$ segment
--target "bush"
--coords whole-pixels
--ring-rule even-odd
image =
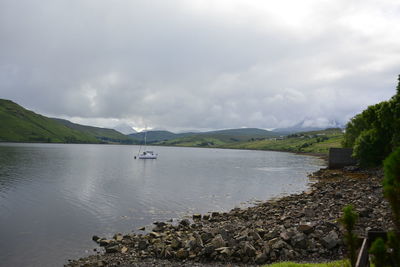
[[[383,183],[383,187],[384,195],[390,203],[395,228],[395,232],[389,232],[387,236],[387,240],[386,244],[380,239],[375,240],[371,247],[370,252],[373,256],[373,262],[377,267],[392,266],[400,266],[400,148],[397,148],[384,162],[385,177]]]
[[[352,267],[354,267],[356,263],[356,257],[357,241],[357,237],[354,233],[354,229],[356,221],[357,221],[358,215],[355,211],[352,205],[347,205],[343,210],[344,214],[343,215],[340,219],[340,220],[346,231],[344,238],[345,237],[346,244],[348,248],[348,252],[350,261]]]

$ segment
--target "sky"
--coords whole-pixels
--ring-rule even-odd
[[[301,122],[306,126],[329,127],[336,122],[343,124],[368,106],[390,98],[396,91],[397,77],[400,73],[400,0],[268,0],[23,0],[0,0],[0,98],[9,99],[31,110],[47,116],[65,118],[77,123],[105,127],[126,123],[137,129],[167,129],[172,131],[225,129],[229,128],[254,127],[266,129],[288,127]]]

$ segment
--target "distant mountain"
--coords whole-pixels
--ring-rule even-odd
[[[328,128],[344,128],[344,126],[338,122],[337,121],[333,121],[323,127],[319,127],[315,126],[316,127],[310,126],[306,126],[305,122],[304,120],[292,126],[285,128],[278,128],[273,130],[273,132],[275,132],[280,133],[285,135],[302,132],[321,131]]]
[[[100,142],[95,136],[73,129],[67,127],[50,118],[32,112],[9,100],[0,99],[0,141],[19,142],[45,142],[68,143],[98,143]]]
[[[136,140],[113,129],[104,128],[89,126],[82,125],[70,122],[70,121],[62,119],[53,118],[53,120],[58,122],[62,124],[71,129],[73,129],[89,135],[93,136],[97,139],[103,142],[121,143],[130,144],[134,144],[138,143]]]
[[[113,128],[113,129],[125,135],[133,134],[137,132],[129,125],[125,123],[123,123],[118,125],[114,127]]]

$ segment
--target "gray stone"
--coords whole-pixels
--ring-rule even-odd
[[[185,226],[189,226],[190,225],[190,221],[188,219],[184,219],[180,221],[180,225]]]
[[[145,240],[140,240],[138,244],[138,249],[141,250],[145,250],[148,246],[148,242]]]
[[[184,259],[188,258],[189,254],[187,250],[186,252],[186,250],[182,248],[183,249],[178,250],[176,253],[176,257],[179,259]]]
[[[106,253],[116,253],[120,251],[120,250],[118,245],[114,245],[110,246],[107,246],[105,249]]]
[[[333,230],[327,234],[323,239],[322,237],[322,242],[325,248],[330,249],[334,248],[335,247],[339,244],[340,241],[337,233]]]
[[[299,233],[292,237],[291,242],[292,245],[297,248],[306,249],[307,247],[307,242],[305,234],[301,233]]]
[[[258,253],[256,256],[255,260],[257,264],[262,264],[266,263],[268,259],[268,255],[264,252],[262,253]]]
[[[192,220],[200,220],[202,216],[200,215],[202,214],[193,214],[192,218],[194,219]]]
[[[244,254],[245,255],[251,258],[252,256],[253,258],[256,254],[256,250],[249,242],[245,242],[245,243],[242,249]]]
[[[300,224],[297,228],[298,231],[308,234],[312,233],[314,230],[314,228],[312,224],[311,223],[308,223],[304,224]]]
[[[212,245],[216,248],[224,247],[226,246],[226,242],[219,233],[218,235],[213,238],[210,243]]]

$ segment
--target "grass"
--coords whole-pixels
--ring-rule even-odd
[[[269,265],[264,265],[264,267],[350,267],[350,264],[348,260],[342,260],[338,261],[323,263],[302,263],[286,262],[276,263]]]
[[[94,137],[69,128],[56,122],[49,118],[42,116],[31,111],[27,110],[11,101],[0,99],[0,141],[25,142],[52,142],[59,143],[63,142],[68,143],[98,143],[99,141]]]
[[[327,130],[299,133],[290,135],[283,138],[263,137],[257,137],[251,138],[248,136],[220,135],[216,134],[190,136],[159,142],[159,145],[192,147],[207,147],[224,148],[239,149],[262,150],[270,150],[294,152],[300,152],[320,154],[327,154],[330,147],[341,147],[341,142],[343,138],[343,132],[339,129],[325,129]]]
[[[311,132],[299,133],[294,135],[290,135],[281,139],[273,139],[257,140],[252,142],[248,142],[233,144],[229,144],[224,147],[229,148],[246,149],[265,150],[273,150],[295,152],[301,152],[321,154],[327,154],[330,147],[341,147],[341,142],[343,138],[343,134],[340,129],[327,129],[329,130]]]

